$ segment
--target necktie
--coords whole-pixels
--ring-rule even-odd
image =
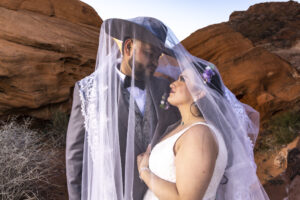
[[[145,83],[144,81],[134,80],[134,86],[140,88],[142,90],[146,89],[145,88]],[[131,78],[130,76],[126,76],[124,82],[124,88],[132,87],[131,86]]]

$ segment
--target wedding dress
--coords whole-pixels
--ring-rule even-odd
[[[227,150],[222,135],[212,125],[202,122],[197,122],[182,130],[168,138],[155,145],[151,152],[149,159],[149,168],[152,173],[165,180],[176,183],[176,175],[175,158],[173,148],[178,138],[187,131],[190,127],[197,125],[203,125],[208,126],[214,135],[216,140],[218,144],[218,154],[215,165],[213,174],[208,187],[202,200],[215,200],[218,187],[220,183],[224,173],[227,163]],[[158,200],[154,193],[149,189],[142,200]]]

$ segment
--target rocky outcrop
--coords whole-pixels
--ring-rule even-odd
[[[0,115],[14,114],[18,113],[27,114],[41,118],[49,118],[51,110],[59,108],[66,111],[70,110],[73,85],[78,80],[89,74],[93,71],[96,56],[99,30],[102,20],[92,8],[78,0],[0,0]],[[299,15],[297,2],[286,2],[277,7],[272,4],[259,4],[251,7],[245,12],[236,12],[231,15],[230,22],[210,26],[199,30],[183,41],[183,45],[194,55],[215,63],[218,67],[225,83],[237,96],[241,100],[259,110],[263,119],[279,111],[293,107],[300,100],[299,73],[291,67],[292,59],[277,56],[279,51],[284,51],[279,54],[290,56],[285,49],[276,49],[277,55],[265,48],[262,44],[269,44],[275,41],[290,41],[291,47],[281,42],[275,44],[281,48],[283,44],[297,52],[299,48],[297,41],[299,31],[294,31],[298,26],[294,19]],[[274,15],[276,19],[270,22],[271,30],[276,32],[276,36],[256,37],[255,31],[243,31],[251,27],[255,30],[256,26],[251,26],[257,23],[261,24],[265,21],[254,21],[260,19],[269,19]],[[295,11],[285,12],[276,15],[268,13],[280,13],[276,9],[289,4],[293,4]],[[291,30],[289,35],[284,34],[278,26],[283,23]],[[265,14],[264,18],[259,16]]]
[[[245,37],[240,33],[235,31],[226,23],[222,23],[204,28],[197,31],[191,35],[182,42],[189,52],[198,57],[208,60],[217,65],[218,68],[227,87],[235,93],[238,99],[252,106],[259,111],[263,120],[269,117],[278,111],[285,110],[292,107],[300,101],[300,80],[299,73],[285,60],[261,47],[255,47],[252,41]]]
[[[299,192],[300,184],[300,144],[299,142],[298,146],[293,149],[289,151],[287,159],[287,164],[286,175],[289,183],[288,190],[288,199],[293,200],[299,200],[300,198],[300,190]]]
[[[300,186],[300,175],[299,175],[293,179],[291,183],[288,187],[288,191],[289,191],[288,195],[288,199],[291,200],[300,200],[300,194],[299,190]]]
[[[93,26],[100,27],[102,20],[94,9],[88,5],[78,0],[12,0],[14,1],[8,0],[0,0],[0,7],[1,7],[17,11],[29,11],[40,14],[65,20],[74,23],[79,24],[79,23]]]
[[[0,0],[0,115],[15,114],[20,113],[46,119],[50,117],[52,111],[58,108],[66,111],[70,109],[71,104],[72,90],[75,82],[92,72],[94,68],[95,61],[98,44],[99,30],[102,21],[95,11],[87,5],[77,0],[18,0],[12,1]]]
[[[299,191],[300,175],[299,166],[300,168],[300,141],[298,135],[294,140],[287,144],[278,146],[279,145],[271,146],[275,148],[266,150],[261,150],[255,151],[255,161],[257,165],[257,174],[266,191],[268,195],[271,200],[281,200],[285,199],[294,200],[299,200],[300,195]],[[270,138],[264,141],[270,141]]]
[[[253,41],[255,45],[262,43],[271,43],[275,46],[282,48],[289,47],[296,43],[296,41],[300,39],[300,31],[299,33],[300,25],[299,21],[300,19],[300,4],[295,1],[291,1],[287,2],[272,2],[256,4],[252,6],[250,6],[248,10],[244,11],[239,11],[233,12],[230,16],[228,24],[235,30],[241,33],[246,37],[252,41]]]
[[[286,2],[274,2],[255,4],[245,11],[237,11],[232,13],[228,23],[235,31],[239,32],[253,42],[255,46],[261,46],[285,59],[300,72],[300,3],[293,1]]]

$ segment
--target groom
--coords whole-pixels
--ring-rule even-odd
[[[165,46],[167,34],[167,28],[163,23],[155,19],[146,17],[139,17],[131,20],[111,19],[102,24],[108,25],[106,33],[112,37],[123,41],[122,46],[122,61],[114,66],[117,74],[119,87],[118,104],[118,114],[119,118],[118,123],[120,150],[123,178],[124,178],[126,150],[126,145],[128,118],[129,96],[129,91],[133,90],[138,91],[134,97],[135,105],[135,136],[136,140],[134,148],[135,158],[139,154],[145,151],[147,146],[151,141],[154,145],[162,135],[168,126],[179,120],[179,114],[177,108],[171,107],[166,111],[159,107],[162,96],[169,88],[169,83],[165,80],[152,76],[158,65],[158,60],[162,53],[172,55],[172,51]],[[84,137],[86,132],[84,125],[85,118],[82,113],[82,103],[79,94],[80,87],[77,82],[74,89],[73,104],[67,133],[66,156],[66,164],[69,199],[74,200],[81,199],[82,170]],[[137,168],[135,164],[133,186],[133,200],[141,200],[147,188],[145,184],[139,180]],[[135,87],[131,87],[130,80],[133,66],[134,64]],[[149,132],[153,137],[149,138]]]

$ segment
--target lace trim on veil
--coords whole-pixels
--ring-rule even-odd
[[[241,104],[236,98],[234,94],[227,88],[225,86],[225,94],[226,98],[229,102],[233,108],[236,112],[239,118],[243,122],[245,126],[242,127],[247,127],[247,131],[248,133],[251,129],[251,128],[249,124],[251,124],[251,121],[248,116],[244,108]],[[256,169],[257,167],[254,161],[254,152],[253,154],[254,145],[252,141],[248,135],[245,137],[246,141],[247,149],[249,157],[250,157],[253,162],[251,162],[251,165]]]
[[[92,156],[92,160],[94,158],[97,151],[97,146],[99,146],[100,140],[99,135],[97,134],[93,134],[96,130],[97,125],[96,116],[96,106],[97,96],[95,84],[95,73],[92,73],[92,74],[83,79],[78,82],[79,86],[79,94],[81,101],[81,108],[82,114],[84,118],[84,125],[86,132],[86,136],[88,141],[90,152]]]

